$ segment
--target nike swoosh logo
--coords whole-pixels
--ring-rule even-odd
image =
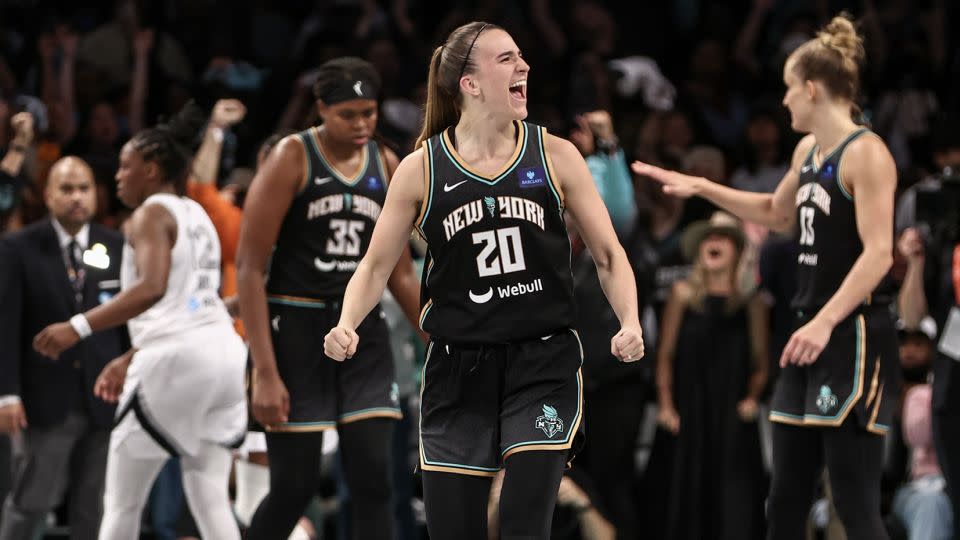
[[[465,180],[452,185],[450,185],[445,183],[444,186],[444,192],[448,192],[453,190],[455,189],[462,184],[463,184],[468,181],[466,180]]]
[[[805,173],[811,170],[813,168],[809,165],[802,167],[800,172],[803,173]]]
[[[333,180],[333,178],[328,176],[329,177],[319,178],[321,177],[316,177],[314,183],[317,185],[323,185]]]

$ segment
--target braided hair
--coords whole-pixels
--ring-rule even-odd
[[[192,149],[206,120],[206,116],[200,107],[190,100],[184,107],[168,120],[150,128],[143,129],[133,136],[129,142],[132,148],[140,153],[142,160],[155,162],[161,170],[164,180],[173,183],[176,193],[181,196],[186,195],[186,185],[188,173],[193,157]]]

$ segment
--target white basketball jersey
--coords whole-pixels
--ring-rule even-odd
[[[154,194],[144,201],[143,205],[158,204],[166,208],[177,222],[177,237],[171,253],[171,262],[166,291],[161,300],[146,311],[128,322],[128,326],[133,346],[138,348],[164,338],[174,338],[181,332],[207,325],[224,324],[229,326],[232,322],[219,296],[221,268],[221,250],[216,230],[203,208],[193,200],[169,194]],[[122,289],[127,289],[138,281],[135,251],[127,242],[124,246],[121,280]]]

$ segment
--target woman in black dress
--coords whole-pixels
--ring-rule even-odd
[[[681,243],[685,255],[694,262],[691,278],[676,282],[663,315],[661,342],[657,355],[658,421],[666,438],[658,447],[673,446],[671,465],[667,468],[666,527],[664,537],[673,540],[730,539],[754,539],[762,536],[764,486],[759,440],[756,422],[759,400],[767,379],[767,308],[759,296],[745,293],[739,285],[739,263],[745,240],[736,219],[719,211],[708,221],[692,224],[685,232]]]

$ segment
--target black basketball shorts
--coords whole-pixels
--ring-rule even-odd
[[[791,365],[781,371],[772,398],[770,420],[777,422],[807,426],[839,426],[853,413],[861,427],[875,433],[884,434],[888,431],[897,405],[900,382],[897,340],[892,318],[886,306],[863,306],[835,327],[824,350],[813,364],[806,366]],[[797,328],[810,321],[809,316],[797,318]]]
[[[434,338],[429,345],[423,370],[420,413],[420,468],[426,471],[440,471],[481,476],[493,476],[512,453],[534,450],[555,450],[567,452],[570,460],[583,441],[583,384],[581,372],[582,350],[578,335],[572,330],[563,330],[551,335],[503,345],[462,346]]]
[[[287,423],[267,427],[270,432],[298,432],[326,430],[341,424],[375,417],[402,418],[387,326],[381,308],[376,306],[357,328],[359,339],[357,351],[352,358],[339,363],[324,354],[323,338],[340,320],[340,301],[326,302],[300,298],[271,296],[269,300],[269,315],[273,343],[279,374],[290,396],[290,410]]]

